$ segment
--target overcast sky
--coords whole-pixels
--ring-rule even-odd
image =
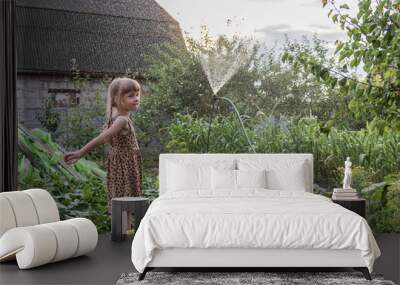
[[[275,41],[283,42],[285,32],[292,38],[301,38],[301,35],[306,35],[311,39],[312,34],[316,32],[320,38],[329,42],[330,49],[333,50],[335,39],[345,39],[345,32],[341,30],[338,24],[334,24],[328,16],[329,9],[327,5],[324,9],[320,0],[157,0],[160,5],[170,13],[180,24],[182,30],[190,33],[193,37],[198,38],[200,34],[200,29],[201,25],[206,25],[212,35],[237,33],[241,35],[253,36],[263,42],[271,48]],[[343,3],[347,3],[351,9],[350,13],[353,14],[357,11],[357,0],[340,1],[336,0],[337,5]],[[227,19],[231,19],[231,24],[227,25]]]

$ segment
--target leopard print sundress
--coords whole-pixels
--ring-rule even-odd
[[[125,129],[123,129],[117,134],[111,137],[109,143],[111,146],[108,153],[106,162],[107,176],[107,205],[110,214],[111,212],[111,199],[117,197],[123,197],[128,196],[132,197],[143,196],[141,184],[142,180],[143,162],[138,144],[134,127],[132,122],[129,118],[128,121],[129,131],[124,133]],[[109,120],[108,127],[113,123],[118,116],[118,115]]]

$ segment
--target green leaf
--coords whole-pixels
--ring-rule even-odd
[[[331,83],[330,81],[330,86],[333,90],[334,89],[337,83],[338,79],[336,78],[332,78]]]
[[[343,78],[339,80],[339,84],[342,88],[345,84],[346,86],[347,79],[348,78],[343,77]]]
[[[286,62],[288,58],[288,53],[286,52],[284,52],[282,56],[282,62]]]
[[[335,54],[341,50],[343,48],[344,44],[343,42],[339,41],[338,41],[336,46],[335,53]]]
[[[325,67],[321,72],[320,74],[322,79],[325,80],[327,80],[329,77],[329,72]]]

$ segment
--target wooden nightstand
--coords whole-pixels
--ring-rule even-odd
[[[349,200],[342,199],[338,200],[332,199],[333,202],[338,204],[345,208],[350,210],[358,214],[364,218],[366,218],[366,199],[362,198],[358,198],[356,199],[347,199]]]
[[[126,233],[122,232],[123,227],[122,223],[124,222],[126,225],[126,220],[123,216],[129,215],[133,214],[135,223],[135,233],[138,228],[140,223],[146,212],[148,208],[150,203],[148,198],[142,197],[120,197],[112,199],[112,214],[111,237],[112,241],[124,241],[127,237]]]

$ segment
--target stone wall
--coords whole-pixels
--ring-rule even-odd
[[[84,90],[75,85],[71,78],[65,76],[33,75],[19,75],[17,77],[17,103],[18,121],[28,128],[42,127],[37,117],[43,107],[43,100],[50,97],[53,93],[49,93],[49,90],[60,89],[69,90],[67,89],[76,90],[81,90],[81,96],[91,96],[95,94],[95,90],[102,90],[101,92],[105,98],[107,89],[101,86],[100,80],[92,79]],[[70,93],[56,93],[55,96],[59,101],[71,95]],[[64,105],[60,104],[54,109],[59,112],[67,112],[68,107]]]

